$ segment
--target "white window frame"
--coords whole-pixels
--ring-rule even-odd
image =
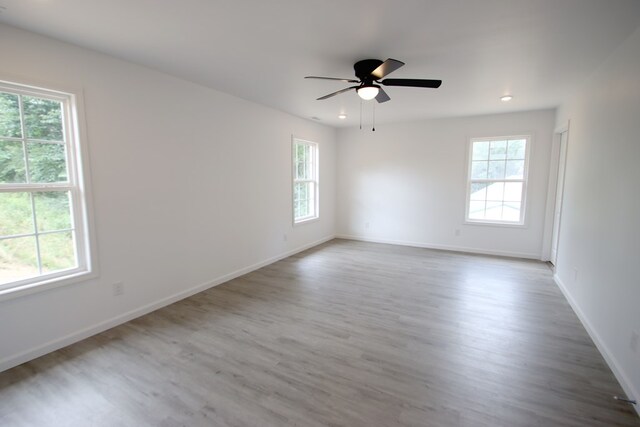
[[[291,149],[292,157],[292,212],[293,224],[296,225],[310,222],[319,219],[319,190],[319,145],[314,142],[294,137],[292,137]],[[295,185],[298,183],[312,183],[314,187],[314,212],[308,216],[297,218],[295,216]],[[312,163],[313,174],[311,179],[303,180],[297,179],[296,168],[296,145],[306,145],[311,147]]]
[[[13,192],[68,191],[71,196],[70,209],[77,267],[43,274],[32,277],[5,283],[0,285],[0,300],[32,293],[89,279],[97,276],[97,270],[90,230],[92,226],[89,213],[90,209],[88,185],[89,178],[85,160],[87,157],[84,133],[81,129],[79,117],[82,117],[81,96],[69,91],[64,91],[0,80],[0,91],[23,96],[30,96],[61,102],[64,143],[66,150],[66,160],[68,183],[0,183],[0,192]],[[20,141],[24,144],[28,139],[22,123],[22,138],[3,138],[1,139]],[[22,122],[22,102],[20,101],[21,118]],[[36,235],[42,234],[35,230]]]
[[[495,226],[525,228],[526,226],[526,215],[529,166],[532,142],[533,139],[531,135],[509,135],[507,136],[483,137],[474,137],[469,139],[468,150],[465,211],[465,224],[476,225],[491,225]],[[522,139],[526,140],[525,154],[523,175],[523,179],[471,179],[473,156],[473,145],[475,142],[515,140]],[[513,221],[482,219],[473,219],[469,218],[470,201],[471,193],[471,184],[479,182],[522,182],[522,188],[520,216],[519,221]]]

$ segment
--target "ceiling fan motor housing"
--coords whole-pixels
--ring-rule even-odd
[[[381,65],[384,61],[376,59],[367,59],[356,62],[354,65],[355,75],[365,84],[371,84],[374,80],[374,76],[371,75],[372,72]]]

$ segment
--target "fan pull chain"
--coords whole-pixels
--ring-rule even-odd
[[[372,131],[375,132],[375,103],[371,104],[373,105],[373,114],[372,127]]]
[[[360,99],[360,130],[362,130],[362,114],[363,104],[362,99]]]

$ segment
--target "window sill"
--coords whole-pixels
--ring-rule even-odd
[[[98,277],[97,272],[83,271],[76,271],[60,277],[56,277],[33,283],[29,283],[5,289],[0,290],[0,301],[3,301],[36,293],[76,283]]]
[[[503,228],[517,228],[524,229],[528,228],[527,223],[515,223],[497,222],[481,221],[465,220],[463,224],[465,225],[480,226],[498,227]]]
[[[319,220],[319,216],[315,216],[317,217],[313,217],[296,221],[294,219],[294,221],[293,225],[296,226],[310,223],[315,222]]]

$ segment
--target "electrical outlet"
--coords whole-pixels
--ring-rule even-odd
[[[283,240],[285,243],[288,239],[288,237],[286,233],[284,233],[283,236]]]
[[[122,282],[117,282],[112,285],[113,291],[113,296],[119,296],[124,294],[124,283]]]
[[[461,230],[459,229],[455,229],[455,236],[458,237],[461,235]]]
[[[632,351],[632,352],[637,353],[639,352],[640,342],[640,336],[637,331],[633,331],[631,335],[630,342],[629,346]]]

